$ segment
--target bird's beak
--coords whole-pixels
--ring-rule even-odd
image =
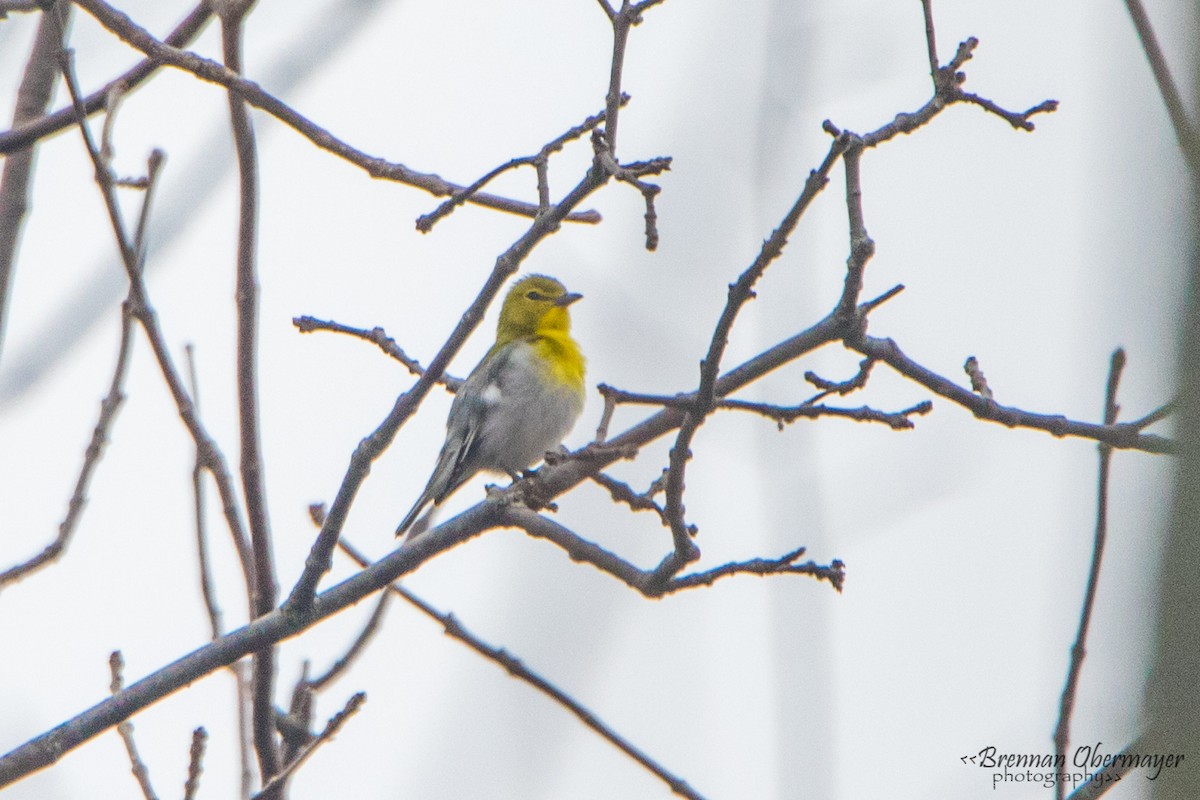
[[[577,293],[566,293],[561,296],[555,301],[555,305],[561,307],[565,307],[581,299],[583,296]]]

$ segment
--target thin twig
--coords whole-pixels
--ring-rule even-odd
[[[203,761],[208,735],[204,727],[199,727],[194,730],[189,755],[189,763],[187,777],[185,783],[183,800],[194,800],[199,787],[199,780],[202,773]]]
[[[371,330],[356,328],[331,321],[322,320],[309,316],[293,317],[293,324],[302,334],[322,330],[345,334],[373,343],[383,352],[406,367],[410,373],[419,377],[426,371],[419,361],[409,356],[382,327],[377,326]],[[453,393],[462,385],[463,379],[444,374],[437,381]]]
[[[1108,490],[1112,446],[1101,442],[1099,446],[1099,470],[1097,500],[1097,515],[1092,557],[1076,638],[1071,650],[1071,657],[1066,682],[1061,696],[1058,722],[1054,737],[1056,759],[1064,759],[1070,738],[1070,724],[1075,702],[1075,695],[1086,651],[1086,642],[1097,589],[1107,532]],[[1115,425],[1120,410],[1116,398],[1119,382],[1126,360],[1124,349],[1117,349],[1112,355],[1106,391],[1103,419],[1106,426]],[[1065,788],[1061,782],[1055,782],[1055,800],[1062,800]]]
[[[117,725],[117,731],[123,742],[131,764],[131,770],[140,788],[145,800],[157,800],[157,796],[154,791],[149,778],[148,769],[141,759],[137,749],[133,734],[133,724],[126,720]],[[123,670],[124,662],[120,650],[111,652],[109,662],[111,679],[110,686],[110,692],[114,697],[120,694],[123,687]]]
[[[654,500],[654,495],[662,491],[667,469],[663,474],[645,493],[638,493],[628,484],[614,478],[603,472],[598,472],[591,476],[592,480],[606,489],[614,501],[621,502],[627,505],[634,511],[649,510],[654,511],[659,517],[664,526],[669,526],[669,522],[663,509]]]
[[[596,128],[606,118],[606,111],[601,111],[568,130],[545,145],[534,155],[514,158],[490,171],[469,186],[455,192],[435,210],[418,218],[416,224],[417,230],[426,234],[442,219],[467,202],[485,186],[501,174],[522,166],[533,166],[538,176],[539,209],[549,208],[548,163],[550,155],[561,150],[569,142],[577,139]],[[622,95],[620,105],[624,106],[629,100],[629,95]]]
[[[804,375],[805,380],[819,390],[818,394],[808,400],[805,404],[810,404],[820,400],[832,394],[843,396],[863,388],[869,379],[874,362],[871,358],[866,358],[859,362],[858,372],[850,379],[843,381],[831,381],[823,378],[812,371],[806,371]]]
[[[319,691],[342,676],[353,664],[379,629],[388,607],[389,593],[383,592],[380,596],[374,610],[364,626],[344,655],[337,660],[323,675],[307,681],[310,687],[315,691]]]
[[[343,709],[331,718],[322,732],[297,754],[296,757],[266,783],[261,791],[253,796],[253,800],[265,800],[269,797],[276,796],[286,782],[312,755],[321,745],[331,741],[343,724],[352,716],[359,711],[366,699],[365,692],[358,692],[350,697]]]
[[[99,416],[93,430],[66,514],[58,529],[55,539],[36,555],[26,561],[0,572],[0,589],[9,584],[14,583],[60,558],[67,548],[82,516],[90,483],[102,457],[109,439],[110,430],[124,399],[123,388],[128,369],[132,338],[132,319],[127,305],[122,308],[120,339],[116,364],[107,394],[101,402]]]
[[[1031,132],[1036,128],[1031,119],[1035,115],[1056,111],[1058,103],[1054,100],[1045,100],[1023,112],[1010,111],[989,100],[978,95],[965,92],[961,87],[966,78],[959,70],[972,56],[979,43],[973,36],[960,43],[953,59],[945,66],[937,68],[934,74],[935,91],[932,97],[916,111],[899,113],[889,122],[875,130],[860,137],[864,148],[873,148],[902,134],[910,134],[929,123],[948,106],[964,102],[976,105],[993,114],[1002,118],[1016,129]],[[829,134],[836,137],[843,132],[827,119],[822,126]]]
[[[526,683],[544,694],[574,715],[589,728],[664,781],[675,794],[694,800],[704,800],[687,782],[667,770],[643,751],[613,729],[592,712],[554,684],[529,668],[520,660],[503,649],[488,644],[466,629],[455,616],[440,612],[400,584],[392,584],[389,588],[427,616],[441,624],[446,634],[465,644],[474,651],[502,667],[513,677]],[[343,540],[338,546],[361,567],[369,566],[369,562],[359,551]]]
[[[224,457],[197,417],[194,407],[168,349],[155,311],[149,300],[138,256],[145,249],[129,241],[117,200],[112,173],[103,159],[91,134],[74,71],[71,53],[64,50],[60,55],[60,66],[77,112],[78,126],[95,170],[96,181],[103,197],[120,255],[130,282],[130,291],[127,307],[146,333],[156,360],[183,422],[203,456],[205,467],[214,477],[229,529],[248,585],[253,581],[249,542],[240,520],[236,496]],[[153,197],[154,179],[165,157],[161,151],[154,150],[149,160],[149,181],[143,208],[147,207]]]
[[[1168,403],[1152,411],[1148,414],[1128,424],[1140,430],[1150,426],[1164,419],[1174,413],[1175,409],[1175,403]]]
[[[1141,432],[1141,427],[1133,423],[1118,423],[1107,425],[1072,420],[1062,415],[1048,415],[999,404],[980,396],[919,364],[904,354],[893,340],[868,336],[853,344],[855,350],[885,363],[906,377],[972,412],[978,418],[1013,427],[1019,427],[1045,431],[1056,437],[1076,436],[1107,444],[1117,449],[1134,449],[1152,453],[1169,453],[1177,450],[1175,441],[1166,437]]]
[[[971,390],[986,400],[994,400],[994,396],[980,365],[976,357],[972,355],[968,357],[964,364],[964,370],[971,382]]]
[[[846,408],[807,403],[795,406],[783,406],[730,399],[722,399],[719,404],[719,408],[749,411],[763,416],[776,422],[779,430],[798,419],[815,419],[823,417],[839,417],[861,422],[882,423],[894,430],[908,430],[916,427],[911,417],[915,415],[926,415],[934,408],[931,402],[926,400],[896,412],[885,412],[866,406],[854,408]]]
[[[617,555],[582,537],[555,521],[522,506],[508,505],[502,507],[503,517],[507,524],[521,529],[532,536],[550,541],[568,553],[572,560],[588,564],[620,580],[631,588],[648,597],[657,598],[683,590],[709,586],[720,578],[736,575],[749,574],[761,576],[772,575],[801,574],[827,581],[840,592],[844,581],[844,565],[839,559],[823,566],[811,561],[801,564],[794,563],[807,551],[803,547],[778,558],[770,559],[759,558],[726,564],[710,570],[662,579],[659,568],[644,570]]]
[[[192,473],[193,505],[199,574],[201,591],[210,625],[212,641],[218,639],[223,633],[222,613],[218,604],[213,584],[211,563],[207,535],[206,505],[203,479],[204,471],[200,452],[197,448]],[[193,344],[189,342],[185,347],[185,359],[191,394],[196,413],[200,414],[200,399]]]

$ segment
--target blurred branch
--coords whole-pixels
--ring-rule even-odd
[[[1096,523],[1092,558],[1076,638],[1071,650],[1071,657],[1066,681],[1060,700],[1059,717],[1054,736],[1056,758],[1064,763],[1070,739],[1070,724],[1075,702],[1075,695],[1086,651],[1086,642],[1096,595],[1107,531],[1108,489],[1112,449],[1110,445],[1100,443],[1099,448],[1099,467]],[[1119,411],[1116,399],[1117,390],[1126,359],[1125,352],[1118,348],[1112,355],[1106,392],[1103,419],[1106,426],[1115,424]],[[1055,795],[1057,800],[1062,800],[1065,788],[1061,781],[1055,781]]]
[[[117,731],[125,746],[131,765],[131,770],[140,788],[145,800],[158,800],[150,781],[147,767],[140,757],[134,740],[132,723],[126,720],[117,725]],[[119,695],[123,687],[123,670],[124,662],[120,650],[111,652],[109,662],[111,679],[110,686],[110,692],[115,697]]]
[[[334,662],[324,674],[307,682],[314,691],[319,691],[342,676],[354,663],[377,632],[388,609],[389,594],[385,592],[381,594],[374,610],[364,626],[344,655]]]
[[[1190,120],[1182,97],[1141,0],[1124,0],[1134,25],[1170,119],[1185,162],[1190,169],[1193,185],[1200,185],[1200,138],[1195,124]]]
[[[275,608],[278,592],[264,484],[257,381],[258,377],[258,281],[256,261],[258,196],[257,151],[254,132],[244,100],[233,90],[228,91],[228,101],[239,179],[239,206],[236,284],[236,362],[241,475],[253,558],[253,584],[249,588],[254,616],[262,616]],[[255,652],[251,663],[253,739],[262,781],[267,787],[283,766],[274,723],[274,685],[276,666],[274,647],[270,646]],[[227,70],[242,74],[242,26],[252,3],[239,0],[214,5],[220,19],[223,57]],[[276,788],[261,793],[272,800],[282,797],[282,782]]]
[[[504,668],[511,676],[528,684],[573,714],[585,725],[665,782],[675,794],[694,800],[704,800],[687,782],[667,770],[604,722],[595,714],[548,680],[529,668],[519,659],[502,648],[491,646],[465,628],[453,614],[443,614],[397,582],[387,587],[430,618],[441,624],[446,634],[465,644],[480,655]],[[340,548],[361,567],[366,568],[370,563],[357,549],[343,540],[339,544]]]
[[[247,103],[266,112],[302,135],[315,145],[366,171],[371,177],[391,180],[424,190],[435,196],[448,196],[464,189],[433,174],[419,172],[402,164],[372,157],[337,138],[261,88],[258,84],[244,79],[235,72],[216,62],[159,41],[125,14],[102,0],[73,0],[106,28],[128,44],[144,53],[154,62],[171,66],[192,74],[204,81],[217,84],[235,92]],[[538,205],[478,192],[469,199],[471,203],[528,217],[537,217]],[[600,215],[593,211],[573,213],[562,221],[598,223]]]
[[[16,124],[8,131],[0,132],[0,155],[14,153],[30,146],[39,140],[75,124],[77,110],[69,103],[64,107],[50,114]],[[128,71],[82,99],[82,106],[88,116],[106,107],[107,98],[112,90],[119,87],[127,94],[153,74],[161,65],[150,59],[145,59]],[[163,40],[166,45],[174,47],[185,47],[202,31],[212,13],[207,2],[200,2],[176,28]]]
[[[1114,787],[1133,769],[1133,762],[1124,757],[1133,755],[1144,749],[1144,741],[1140,738],[1122,750],[1116,757],[1113,764],[1105,767],[1099,772],[1094,773],[1094,778],[1078,788],[1068,796],[1067,800],[1097,800]]]
[[[13,280],[20,236],[28,208],[31,176],[34,163],[34,150],[32,146],[6,156],[0,182],[0,355],[2,355],[7,319],[8,299]],[[13,122],[16,127],[43,114],[51,100],[58,71],[56,57],[63,44],[63,35],[71,8],[70,1],[48,4],[42,15],[16,99]],[[0,19],[4,11],[0,7]]]
[[[116,364],[107,394],[101,402],[99,415],[85,453],[84,460],[64,519],[60,524],[56,538],[39,553],[27,561],[0,572],[0,590],[8,584],[16,582],[35,571],[57,560],[65,551],[77,526],[86,503],[87,490],[107,444],[111,427],[124,400],[123,386],[127,375],[132,338],[132,319],[127,303],[122,307],[120,339]]]

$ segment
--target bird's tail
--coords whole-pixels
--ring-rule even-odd
[[[440,508],[437,504],[431,506],[412,523],[408,529],[403,541],[407,542],[423,534],[431,528],[434,524]]]
[[[428,517],[432,515],[432,511],[420,520],[425,524],[418,526],[419,530],[414,528],[414,523],[433,499],[426,491],[417,501],[407,514],[396,530],[396,537],[400,537],[408,533],[406,541],[417,535],[428,527]]]

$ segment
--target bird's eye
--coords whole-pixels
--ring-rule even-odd
[[[540,301],[546,299],[545,296],[536,290],[530,290],[526,295],[527,299],[534,301]]]

